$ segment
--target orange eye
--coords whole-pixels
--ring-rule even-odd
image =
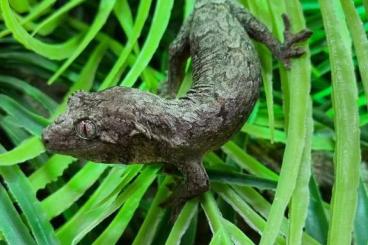
[[[75,131],[78,136],[79,137],[83,139],[91,139],[95,137],[97,133],[96,125],[95,124],[92,120],[89,119],[85,119],[80,121],[75,125]]]

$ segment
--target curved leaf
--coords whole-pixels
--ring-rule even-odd
[[[86,167],[82,168],[78,173],[74,175],[72,179],[61,188],[51,195],[42,201],[42,207],[45,211],[45,213],[50,220],[60,214],[68,208],[85,193],[88,188],[96,181],[105,170],[107,166],[101,164],[97,165],[93,163],[87,163]]]
[[[101,0],[98,11],[95,17],[93,22],[85,35],[73,52],[53,76],[49,79],[48,84],[52,84],[72,63],[86,48],[91,41],[92,41],[103,26],[107,20],[107,19],[111,12],[116,1],[117,0]]]
[[[40,103],[40,105],[44,106],[49,112],[53,111],[56,107],[57,105],[55,101],[35,87],[21,80],[14,77],[8,76],[0,75],[0,86],[6,86],[14,88],[30,96],[35,100]]]
[[[30,159],[34,158],[39,155],[45,151],[44,147],[41,141],[38,137],[33,137],[26,140],[25,140],[19,145],[13,149],[7,152],[0,154],[0,166],[6,166],[18,164],[26,161]]]
[[[148,35],[140,53],[136,60],[134,65],[121,83],[121,85],[129,87],[133,86],[137,79],[141,73],[146,67],[153,55],[156,50],[168,23],[171,13],[171,9],[173,5],[173,0],[158,0],[156,6],[155,11],[152,22]]]
[[[56,154],[49,158],[47,162],[33,173],[29,176],[29,180],[31,183],[34,192],[36,192],[41,189],[45,188],[46,185],[52,182],[57,180],[57,178],[61,176],[66,168],[74,161],[75,161],[75,158],[69,156],[59,155]]]
[[[102,89],[106,88],[112,85],[116,79],[127,59],[130,53],[134,47],[142,31],[145,22],[148,16],[152,0],[148,0],[144,1],[141,1],[139,6],[135,24],[134,25],[131,34],[128,39],[128,41],[123,51],[103,82],[100,87]]]
[[[22,27],[15,17],[13,12],[11,9],[7,0],[1,0],[0,5],[3,15],[4,20],[7,26],[12,32],[15,38],[26,47],[41,55],[46,57],[50,59],[55,59],[59,60],[64,59],[72,55],[77,46],[80,41],[80,35],[78,35],[61,44],[48,44],[34,38]]]
[[[68,2],[60,8],[56,10],[53,14],[48,17],[39,24],[36,27],[33,31],[31,35],[33,36],[38,32],[44,27],[56,20],[71,9],[80,4],[86,0],[72,0]],[[56,0],[51,0],[54,1]],[[43,2],[45,2],[44,0]]]
[[[12,195],[22,210],[24,215],[25,216],[35,238],[38,244],[59,244],[55,234],[52,225],[48,221],[44,211],[36,197],[28,180],[21,170],[16,166],[9,166],[7,167],[1,167],[0,172],[4,179]]]
[[[34,240],[31,236],[26,226],[23,222],[17,211],[13,205],[12,201],[8,195],[4,187],[0,183],[0,220],[1,218],[0,226],[0,230],[3,235],[5,239],[9,244],[30,245],[36,244]]]

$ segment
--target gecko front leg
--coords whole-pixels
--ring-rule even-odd
[[[231,8],[232,13],[238,20],[251,38],[264,44],[268,47],[274,56],[278,59],[284,64],[286,68],[290,68],[290,59],[293,58],[299,57],[305,53],[305,50],[299,47],[295,47],[296,43],[306,40],[312,35],[312,31],[305,29],[297,33],[292,33],[290,21],[287,15],[283,13],[282,17],[284,24],[285,28],[284,33],[284,42],[280,43],[272,34],[267,27],[256,18],[249,12],[244,9],[243,7],[232,1],[228,1]]]
[[[188,159],[174,163],[173,163],[178,169],[184,178],[184,182],[172,193],[170,197],[160,205],[164,207],[169,207],[173,208],[173,214],[175,217],[179,213],[186,201],[203,193],[209,190],[209,179],[207,174],[202,164],[201,157],[192,159]]]
[[[163,86],[160,92],[161,95],[167,98],[175,98],[176,95],[184,76],[184,66],[186,61],[190,55],[190,43],[189,39],[191,16],[184,23],[175,39],[171,44],[169,48],[169,59],[168,78],[167,82]]]

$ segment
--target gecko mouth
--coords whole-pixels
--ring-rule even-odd
[[[84,142],[79,142],[79,143],[75,140],[71,139],[72,137],[63,136],[58,136],[52,128],[47,127],[43,130],[42,137],[43,144],[44,144],[46,148],[49,152],[58,153],[65,153],[73,155],[85,154],[92,153],[96,150],[97,146],[96,144],[92,142],[88,142],[88,144],[84,144]]]

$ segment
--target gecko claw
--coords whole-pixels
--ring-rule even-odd
[[[308,29],[301,30],[300,32],[296,33],[292,33],[291,30],[291,23],[289,18],[286,14],[282,14],[282,17],[285,29],[284,32],[284,42],[281,46],[278,56],[278,58],[284,65],[288,70],[290,67],[290,59],[292,58],[296,58],[301,56],[305,53],[305,49],[298,47],[294,47],[295,44],[306,40],[312,35],[312,31]]]
[[[287,14],[283,13],[282,15],[282,19],[284,24],[285,31],[283,32],[287,33],[290,32],[291,26],[290,20]]]

